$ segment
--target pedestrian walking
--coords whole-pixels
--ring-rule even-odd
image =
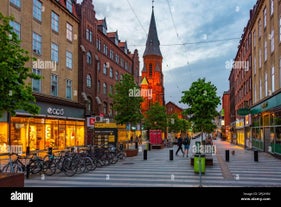
[[[190,137],[189,139],[188,135],[184,138],[183,142],[184,148],[184,157],[185,155],[188,159],[188,155],[190,144]]]
[[[178,152],[181,151],[184,157],[184,152],[182,147],[183,143],[183,138],[180,136],[177,140],[177,144],[178,148],[175,154],[177,155],[175,156],[178,156]]]

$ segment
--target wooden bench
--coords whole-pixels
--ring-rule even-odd
[[[205,154],[205,165],[208,166],[213,166],[213,159],[212,154]],[[190,163],[193,167],[194,165],[194,157],[193,155],[190,159]]]
[[[152,144],[151,147],[153,149],[163,149],[164,148],[164,144]]]

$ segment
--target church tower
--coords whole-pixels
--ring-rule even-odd
[[[141,85],[141,93],[144,98],[144,102],[142,104],[142,113],[144,114],[150,107],[152,105],[158,102],[161,106],[165,106],[164,93],[164,86],[163,79],[164,79],[162,71],[162,62],[163,58],[160,49],[160,42],[158,38],[157,30],[156,25],[154,13],[154,6],[152,6],[152,11],[150,23],[149,30],[146,43],[146,47],[143,56],[144,65],[142,70]]]

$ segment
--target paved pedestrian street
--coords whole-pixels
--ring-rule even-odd
[[[47,176],[43,179],[38,175],[32,175],[29,179],[25,179],[25,187],[281,187],[281,160],[263,152],[258,152],[258,161],[254,161],[254,151],[245,149],[236,145],[217,139],[214,143],[216,151],[213,157],[213,166],[206,166],[204,174],[195,173],[194,168],[190,162],[190,158],[183,157],[179,152],[179,156],[175,156],[176,146],[172,148],[152,149],[147,151],[147,160],[143,156],[145,145],[142,145],[139,149],[138,155],[134,157],[129,157],[115,164],[99,168],[89,173],[77,174],[72,177],[68,177],[63,174],[58,174],[51,176]],[[229,161],[226,161],[225,151],[229,149]],[[170,150],[173,150],[173,160],[170,159]],[[196,139],[192,139],[191,146],[195,143]],[[192,152],[192,147],[189,153],[190,157]]]

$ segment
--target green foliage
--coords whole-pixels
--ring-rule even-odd
[[[143,117],[143,116],[140,109],[141,109],[141,104],[143,100],[139,93],[138,95],[137,93],[140,89],[138,85],[134,82],[134,79],[132,75],[128,74],[124,74],[122,80],[115,85],[114,88],[114,94],[109,95],[113,98],[113,108],[116,112],[117,110],[117,115],[115,117],[116,122],[119,124],[123,124],[130,123],[135,124],[140,123]],[[136,94],[133,93],[136,92]]]
[[[168,132],[173,132],[177,133],[182,132],[187,132],[187,130],[191,128],[191,123],[187,120],[183,119],[179,119],[177,114],[173,114],[169,115],[167,119],[168,119]]]
[[[156,103],[152,105],[148,111],[146,112],[146,116],[144,120],[145,128],[148,129],[159,129],[163,131],[165,131],[167,126],[167,116],[165,106],[161,106],[157,101]]]
[[[21,109],[33,114],[38,114],[40,109],[38,105],[36,105],[36,101],[33,95],[31,86],[26,84],[26,80],[29,78],[40,79],[40,77],[32,73],[31,69],[25,66],[25,65],[30,59],[26,50],[22,49],[20,45],[20,41],[10,25],[9,22],[14,19],[11,17],[4,17],[0,12],[0,79],[0,115],[4,110],[10,113],[15,116],[16,110]]]
[[[190,120],[193,124],[193,132],[205,132],[209,133],[213,131],[216,127],[213,121],[215,117],[219,115],[216,109],[220,102],[220,97],[218,97],[216,93],[217,89],[211,82],[206,82],[204,78],[199,78],[197,81],[192,83],[190,89],[182,92],[184,94],[181,98],[181,103],[187,104],[189,108],[187,108],[183,113],[189,115]]]

